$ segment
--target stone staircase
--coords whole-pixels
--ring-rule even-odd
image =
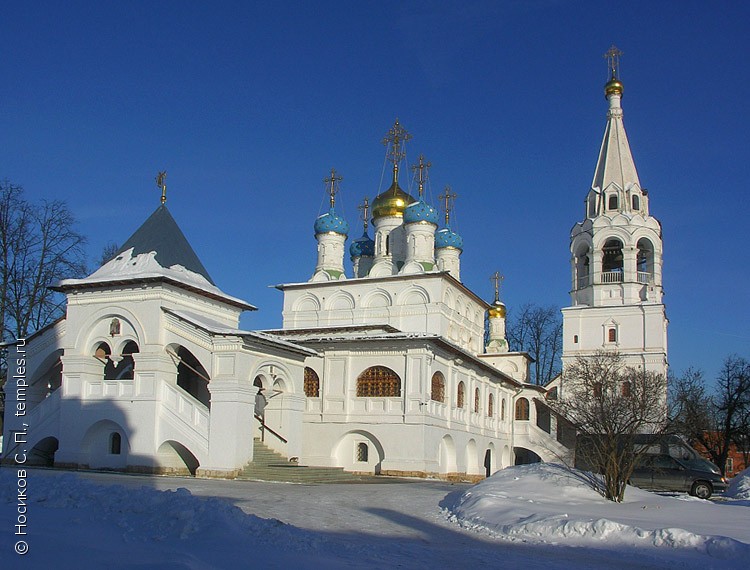
[[[289,462],[285,457],[269,448],[257,438],[254,438],[254,457],[252,462],[247,465],[238,476],[237,479],[284,482],[308,484],[374,482],[381,478],[373,476],[361,476],[346,472],[342,468],[326,467],[311,467]]]

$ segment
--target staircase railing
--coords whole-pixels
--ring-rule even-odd
[[[278,438],[278,439],[284,443],[288,443],[288,440],[276,432],[271,428],[266,425],[263,418],[255,413],[255,417],[259,422],[261,426],[261,441],[264,442],[265,440],[265,431],[267,431]]]

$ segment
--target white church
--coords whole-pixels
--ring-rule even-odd
[[[530,359],[526,353],[510,352],[505,336],[505,308],[497,294],[490,304],[461,283],[462,238],[450,228],[452,192],[445,190],[443,216],[423,196],[428,164],[421,155],[414,169],[419,195],[411,197],[399,184],[408,134],[397,120],[384,141],[393,172],[390,187],[364,206],[364,232],[347,248],[354,268],[348,275],[344,260],[350,227],[335,209],[339,178],[333,170],[327,181],[331,209],[314,221],[318,260],[312,275],[300,275],[300,282],[278,285],[284,296],[281,330],[241,331],[239,317],[254,306],[218,288],[163,203],[134,233],[115,257],[86,278],[62,280],[54,287],[68,298],[65,317],[17,343],[9,361],[25,360],[24,374],[14,379],[12,366],[5,389],[4,462],[23,461],[60,467],[194,475],[205,477],[254,477],[253,465],[271,452],[290,469],[325,468],[354,473],[476,480],[512,464],[569,457],[561,424],[545,403],[551,388],[527,384]],[[605,134],[582,219],[571,230],[572,306],[563,309],[564,341],[563,364],[601,349],[616,349],[632,364],[667,373],[666,317],[662,297],[662,249],[660,223],[649,214],[649,196],[640,184],[623,125],[621,102],[623,91],[615,63],[605,90],[608,107]]]

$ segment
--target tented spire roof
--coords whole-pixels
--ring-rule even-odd
[[[625,190],[629,185],[636,184],[640,189],[640,184],[623,122],[623,113],[620,104],[622,94],[615,91],[608,93],[609,106],[608,119],[600,152],[591,187],[600,191],[614,183],[621,189]]]
[[[157,209],[123,245],[117,253],[118,255],[133,248],[132,257],[145,253],[156,252],[155,259],[160,266],[167,268],[178,265],[203,276],[210,284],[215,284],[167,208],[165,204],[161,204]]]

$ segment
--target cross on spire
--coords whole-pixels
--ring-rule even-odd
[[[603,56],[608,62],[608,68],[610,71],[611,79],[619,79],[619,63],[620,57],[624,53],[620,50],[613,44],[609,49]]]
[[[404,159],[406,153],[404,147],[405,143],[413,137],[400,125],[398,117],[393,126],[388,132],[382,142],[387,148],[387,156],[393,164],[393,182],[397,184],[399,165],[400,161]]]
[[[159,171],[155,179],[157,185],[161,190],[161,199],[160,199],[162,206],[166,201],[166,185],[165,181],[167,177],[167,171]]]
[[[418,164],[411,167],[413,171],[417,172],[418,182],[418,189],[419,199],[423,198],[424,190],[424,183],[426,179],[427,170],[431,167],[431,162],[425,162],[425,158],[423,154],[420,154],[418,158],[419,162]]]
[[[369,212],[370,206],[369,201],[367,197],[365,197],[363,203],[357,207],[362,212],[361,217],[363,221],[364,227],[364,233],[367,233],[368,226]]]
[[[497,271],[489,278],[494,284],[494,292],[495,296],[494,301],[499,303],[499,294],[501,285],[504,280],[504,276]]]
[[[439,195],[438,199],[443,201],[445,213],[445,224],[448,228],[450,219],[450,212],[452,211],[454,202],[457,197],[456,193],[451,191],[451,186],[446,186],[443,194]]]
[[[324,178],[324,182],[328,187],[328,191],[330,198],[330,206],[332,210],[335,203],[335,196],[339,191],[338,183],[343,180],[343,176],[338,175],[333,167],[329,177]]]

